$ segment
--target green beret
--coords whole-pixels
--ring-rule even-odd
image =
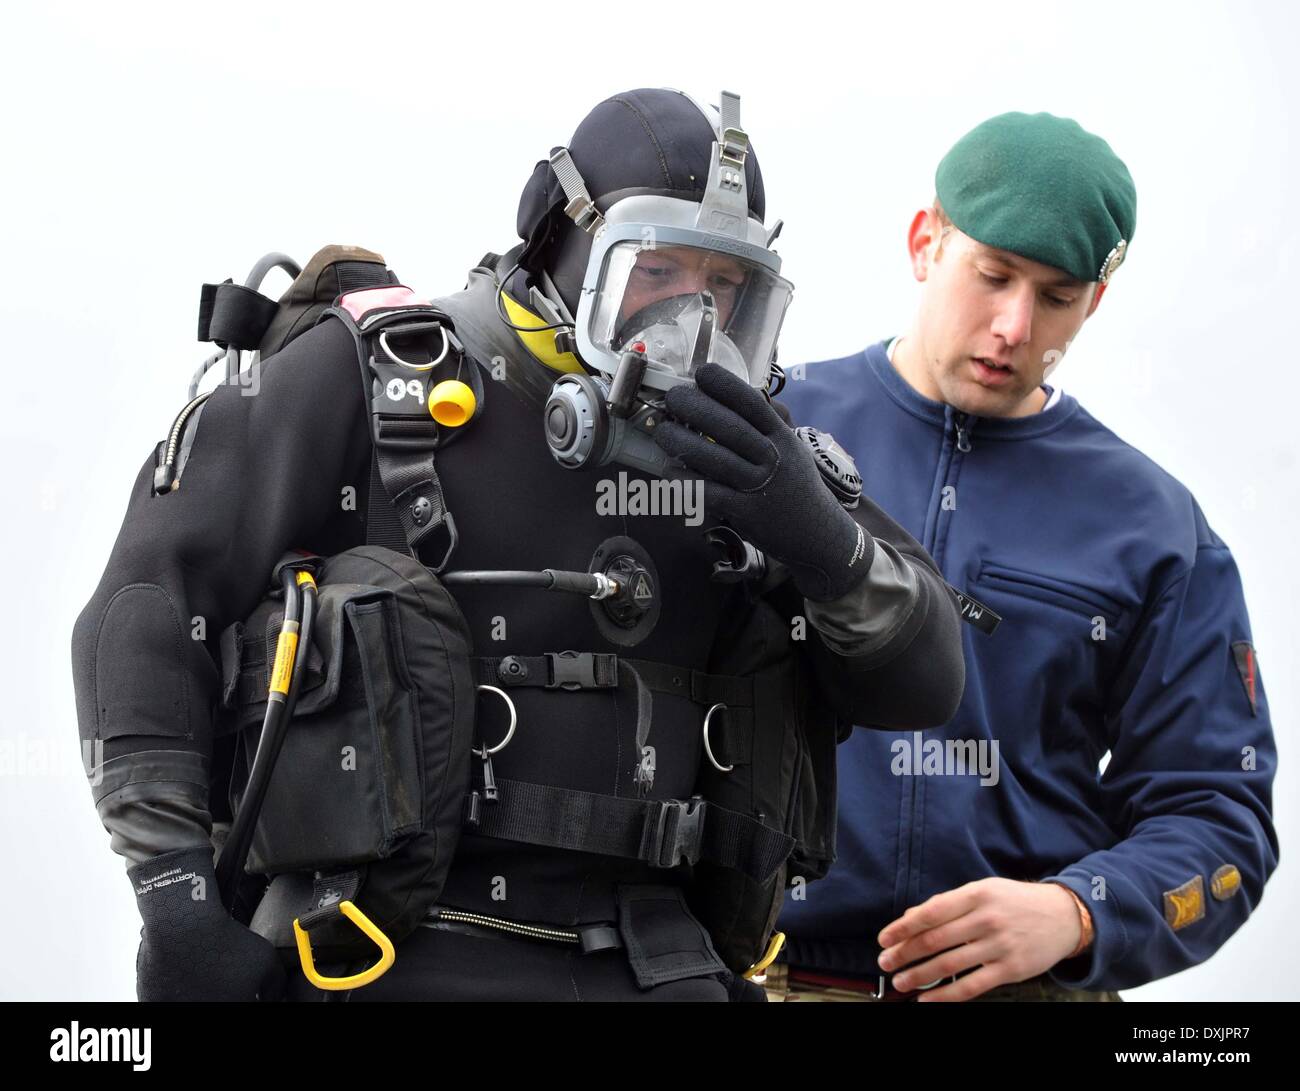
[[[985,121],[959,140],[939,164],[935,178],[936,196],[955,227],[980,242],[1058,268],[1085,282],[1106,282],[1122,261],[1135,229],[1136,191],[1128,169],[1104,140],[1085,131],[1077,122],[1044,113],[1029,115],[1012,111]]]

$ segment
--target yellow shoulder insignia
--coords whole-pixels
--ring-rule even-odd
[[[1232,865],[1224,865],[1216,870],[1211,877],[1211,894],[1217,900],[1225,900],[1238,893],[1241,888],[1241,877],[1237,868]]]
[[[1205,915],[1204,892],[1204,881],[1200,874],[1178,887],[1164,893],[1164,914],[1166,921],[1175,932],[1202,919]]]

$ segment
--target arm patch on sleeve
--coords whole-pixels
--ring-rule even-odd
[[[111,597],[101,620],[95,646],[95,691],[98,737],[104,740],[127,735],[193,738],[190,720],[190,687],[185,643],[186,635],[171,596],[160,585],[137,583],[122,588]]]
[[[1258,667],[1256,654],[1252,644],[1246,641],[1237,641],[1231,645],[1234,660],[1248,700],[1252,715],[1258,717],[1257,696]]]

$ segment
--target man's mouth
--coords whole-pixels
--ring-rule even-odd
[[[1009,380],[1014,373],[1013,369],[1010,364],[989,358],[971,357],[978,376],[984,381],[995,384]]]

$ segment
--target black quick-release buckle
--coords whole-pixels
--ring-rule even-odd
[[[592,653],[580,653],[571,650],[558,653],[544,653],[548,666],[548,682],[543,688],[548,689],[560,688],[571,691],[596,688],[595,661]]]
[[[702,796],[692,796],[688,801],[670,800],[657,803],[659,809],[652,819],[654,823],[644,859],[652,868],[672,868],[683,862],[693,865],[699,862],[701,854],[704,811]]]

